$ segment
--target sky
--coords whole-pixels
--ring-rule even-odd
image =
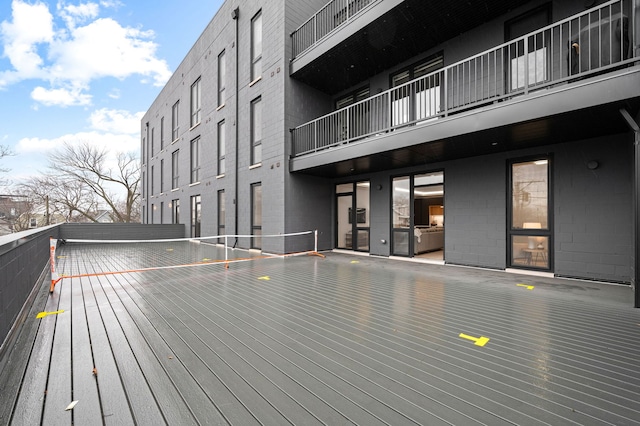
[[[73,144],[88,143],[104,147],[114,155],[119,152],[140,152],[140,119],[222,4],[224,0],[183,0],[176,2],[129,0],[99,0],[77,1],[55,0],[5,0],[0,3],[0,145],[8,146],[14,155],[0,159],[0,169],[10,169],[0,177],[15,184],[47,170],[49,163],[47,154],[67,143]]]

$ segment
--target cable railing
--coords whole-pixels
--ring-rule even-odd
[[[292,130],[292,157],[375,136],[407,126],[413,126],[432,122],[442,117],[482,106],[563,82],[579,79],[631,62],[631,36],[637,23],[629,19],[624,0],[614,0],[568,18],[521,37],[368,98],[304,124]]]
[[[332,0],[324,6],[291,34],[292,40],[293,58],[315,45],[319,41],[339,27],[351,21],[353,17],[370,4],[383,0]]]

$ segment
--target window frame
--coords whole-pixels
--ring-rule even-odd
[[[162,116],[160,120],[160,151],[162,152],[164,149],[164,116]]]
[[[507,164],[507,225],[507,256],[506,263],[509,268],[529,269],[547,271],[553,271],[554,265],[554,218],[553,214],[554,210],[553,189],[554,176],[553,171],[554,157],[550,154],[541,154],[541,155],[508,159]],[[546,161],[546,197],[546,228],[542,219],[539,228],[536,224],[530,217],[526,217],[528,226],[515,226],[514,221],[514,177],[513,172],[514,166],[529,163],[534,163],[538,161]],[[546,251],[545,255],[546,259],[543,258],[547,263],[546,267],[539,267],[532,263],[526,264],[515,262],[513,240],[518,239],[522,240],[524,237],[529,237],[546,239]]]
[[[226,210],[225,191],[226,190],[222,189],[217,191],[217,207],[218,205],[217,213],[218,235],[224,235],[226,231]],[[224,243],[224,239],[219,239],[218,243]]]
[[[190,184],[198,183],[200,180],[201,160],[201,156],[200,152],[201,150],[200,135],[191,141],[190,146]]]
[[[218,56],[218,107],[225,105],[226,99],[226,52],[224,49]]]
[[[194,83],[191,86],[190,94],[191,98],[190,107],[190,127],[192,128],[201,123],[201,118],[202,107],[201,102],[201,77],[198,77]]]
[[[263,221],[262,184],[261,182],[251,183],[250,191],[251,231],[251,249],[262,249],[262,225]]]
[[[172,134],[171,132],[172,142],[178,141],[179,137],[179,105],[180,101],[178,100],[173,104],[172,109]]]
[[[226,171],[226,124],[225,120],[221,120],[218,124],[217,141],[217,175],[220,176],[224,175]]]
[[[262,97],[260,96],[251,101],[250,108],[250,144],[251,142],[250,151],[250,163],[252,167],[262,163]]]
[[[251,67],[250,80],[253,82],[260,78],[262,74],[263,39],[263,28],[262,9],[255,14],[251,20]],[[259,34],[259,39],[256,38]]]
[[[171,189],[174,190],[179,188],[179,149],[178,149],[172,152],[172,185]]]

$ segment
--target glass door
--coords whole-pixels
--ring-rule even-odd
[[[509,216],[510,220],[509,233],[509,266],[529,269],[552,270],[552,264],[551,217],[550,212],[551,199],[550,158],[543,157],[529,161],[514,162],[510,164],[510,195]]]
[[[336,185],[336,247],[340,249],[363,251],[369,251],[370,210],[369,201],[369,181],[363,181],[361,182]]]

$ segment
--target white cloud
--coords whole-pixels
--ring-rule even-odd
[[[141,112],[133,114],[127,111],[121,110],[113,110],[104,108],[94,111],[91,115],[89,119],[93,129],[101,131],[122,134],[135,135],[139,135],[140,131],[140,123],[144,112]]]
[[[52,77],[58,80],[68,79],[80,82],[87,82],[93,79],[110,76],[122,79],[134,74],[152,77],[156,84],[164,84],[171,74],[165,61],[154,57],[157,45],[149,39],[153,37],[153,32],[123,27],[113,19],[107,18],[100,18],[86,25],[72,30],[70,39],[56,40],[51,44],[50,55],[56,64],[51,71]]]
[[[59,14],[66,23],[68,28],[73,29],[80,23],[85,22],[90,19],[98,17],[100,4],[95,3],[89,3],[91,2],[77,5],[68,5],[60,2],[57,7],[59,11]]]
[[[122,79],[139,74],[144,82],[151,81],[158,86],[163,85],[171,75],[167,62],[156,57],[157,45],[153,40],[155,33],[136,28],[126,27],[110,17],[99,18],[101,8],[116,8],[122,4],[118,1],[87,2],[71,6],[62,1],[57,5],[55,17],[46,4],[40,1],[30,4],[22,0],[12,0],[12,20],[0,22],[0,35],[4,44],[4,55],[10,60],[13,69],[0,70],[0,88],[28,79],[36,79],[47,82],[51,87],[37,87],[32,93],[33,99],[46,105],[86,105],[92,98],[87,94],[92,80],[108,77]]]
[[[0,77],[0,83],[7,84],[27,78],[33,78],[44,77],[43,60],[38,52],[39,45],[52,42],[54,37],[53,19],[48,10],[47,5],[42,3],[28,4],[21,1],[13,1],[12,6],[12,12],[13,22],[3,21],[0,25],[0,31],[4,44],[4,56],[8,57],[14,69],[13,71],[3,72],[4,77]]]
[[[36,87],[31,94],[32,99],[46,106],[60,106],[65,107],[69,106],[88,105],[91,103],[91,95],[82,92],[82,88],[76,88],[68,89],[64,88],[54,89],[48,89],[41,87]]]

